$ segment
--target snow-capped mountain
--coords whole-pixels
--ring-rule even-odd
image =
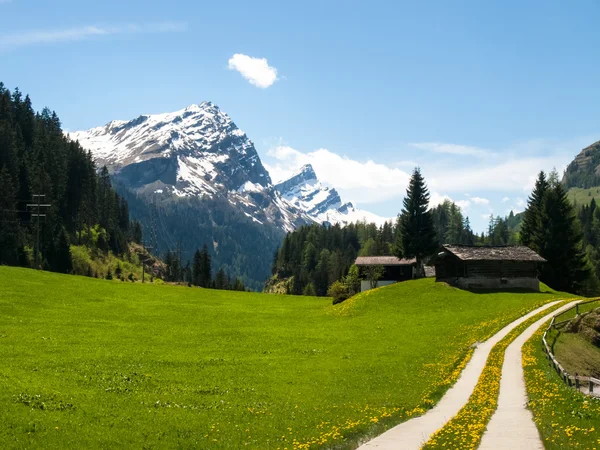
[[[252,142],[219,107],[209,101],[170,113],[143,115],[129,121],[117,120],[89,130],[69,133],[69,137],[91,151],[98,166],[106,165],[120,183],[138,193],[155,196],[223,198],[254,221],[261,224],[269,223],[290,232],[300,225],[316,222],[345,224],[362,220],[382,224],[386,219],[356,208],[350,203],[344,203],[335,189],[323,186],[310,165],[305,166],[293,177],[274,186]]]
[[[383,224],[387,219],[365,211],[355,208],[351,202],[343,203],[336,189],[323,186],[319,180],[312,166],[309,164],[304,166],[292,177],[275,185],[275,187],[286,201],[307,214],[317,222],[334,224],[338,223],[345,224],[364,220],[377,223],[379,225]]]
[[[211,102],[204,102],[172,113],[149,115],[142,115],[130,121],[113,121],[103,126],[84,131],[70,133],[69,137],[91,151],[98,165],[106,165],[124,185],[139,192],[180,197],[225,197],[228,202],[258,223],[271,223],[289,232],[299,225],[313,222],[302,210],[293,207],[281,197],[278,191],[272,186],[269,174],[264,167],[251,140],[235,124],[228,115]]]

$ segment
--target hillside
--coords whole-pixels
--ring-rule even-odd
[[[581,188],[586,189],[600,185],[600,141],[583,149],[568,166],[563,177],[563,182],[567,189],[574,188]]]
[[[537,294],[509,293],[473,294],[427,280],[411,281],[365,293],[333,307],[329,299],[218,291],[184,287],[133,284],[40,272],[24,269],[0,267],[0,377],[3,387],[0,391],[0,446],[26,446],[30,448],[153,448],[273,448],[299,446],[302,442],[320,448],[340,439],[347,447],[361,437],[378,431],[431,407],[457,375],[456,367],[465,359],[470,345],[485,338],[525,311],[559,296],[549,291]]]

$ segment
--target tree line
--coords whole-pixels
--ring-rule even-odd
[[[288,234],[274,256],[270,284],[277,280],[285,280],[287,292],[300,295],[328,295],[343,296],[357,290],[357,272],[351,269],[357,256],[379,256],[392,255],[402,258],[417,258],[417,271],[422,271],[423,265],[442,244],[483,245],[497,246],[522,244],[530,247],[548,261],[541,267],[540,279],[554,289],[585,294],[594,294],[600,292],[600,250],[600,210],[594,202],[576,212],[567,199],[566,192],[555,171],[548,177],[541,171],[525,212],[520,214],[511,213],[505,218],[491,215],[487,232],[478,235],[472,231],[469,220],[455,203],[448,200],[433,208],[429,209],[429,192],[418,167],[413,173],[403,203],[402,211],[395,222],[387,222],[381,226],[362,222],[342,227],[338,225],[332,227],[317,225],[307,226]]]
[[[113,190],[107,168],[98,173],[91,154],[87,152],[77,143],[65,138],[58,115],[46,107],[38,114],[33,109],[30,97],[21,93],[18,88],[11,93],[0,81],[0,193],[0,264],[36,267],[69,274],[74,268],[69,245],[89,245],[101,252],[112,252],[118,255],[128,251],[128,243],[135,238],[141,239],[139,225],[130,223],[128,203]],[[38,213],[38,207],[27,206],[38,202],[46,206],[39,207],[40,217],[33,215]]]
[[[212,273],[212,259],[206,244],[200,249],[196,249],[192,261],[183,266],[180,257],[174,252],[168,252],[165,257],[166,270],[165,277],[165,281],[172,282],[183,282],[191,286],[224,290],[246,291],[246,288],[241,278],[237,277],[232,279],[225,271],[223,267],[218,270],[213,278]]]

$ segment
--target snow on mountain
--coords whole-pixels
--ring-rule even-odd
[[[105,165],[127,187],[143,193],[189,197],[194,196],[221,197],[259,223],[269,222],[287,231],[291,231],[300,225],[313,222],[311,218],[282,199],[278,191],[272,186],[269,174],[264,167],[252,142],[235,124],[228,115],[211,102],[204,102],[172,113],[144,115],[129,121],[113,121],[103,126],[84,131],[69,133],[69,137],[91,151],[98,165]]]
[[[286,201],[306,213],[317,222],[335,224],[340,223],[341,225],[364,220],[382,225],[388,219],[378,216],[372,213],[355,208],[352,203],[343,203],[337,191],[321,184],[312,166],[309,164],[302,167],[299,172],[290,178],[275,185],[275,187]]]
[[[229,203],[257,223],[270,223],[289,232],[301,225],[316,222],[345,224],[362,220],[382,224],[386,219],[356,208],[350,203],[343,204],[338,192],[322,185],[310,164],[305,166],[290,179],[273,186],[268,172],[264,167],[252,142],[219,107],[209,101],[170,113],[142,115],[130,121],[116,120],[89,130],[69,133],[69,137],[91,151],[98,166],[106,165],[122,185],[139,193],[156,196],[225,198]]]

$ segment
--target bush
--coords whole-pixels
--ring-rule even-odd
[[[328,288],[328,295],[333,297],[333,303],[334,305],[342,302],[351,296],[347,286],[340,281],[336,281]]]
[[[130,273],[128,276],[128,278],[131,282],[135,282],[136,280],[134,275],[132,274],[134,273]]]

